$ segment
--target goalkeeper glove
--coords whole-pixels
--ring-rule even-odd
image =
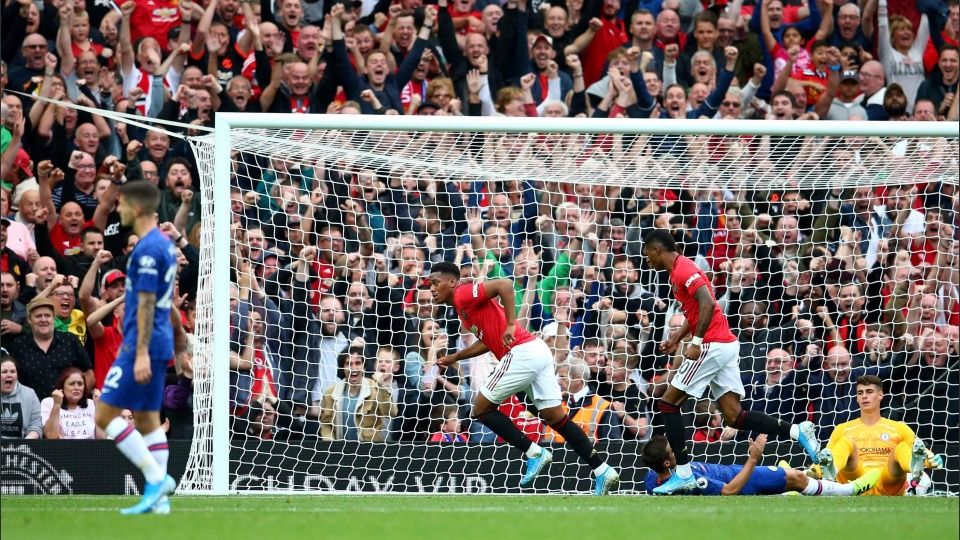
[[[942,456],[934,453],[928,449],[926,452],[926,459],[928,467],[935,470],[942,469],[944,465],[944,461]]]

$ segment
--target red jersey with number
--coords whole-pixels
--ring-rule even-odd
[[[712,299],[715,296],[705,273],[692,261],[679,254],[669,277],[671,286],[691,329],[695,329],[698,323],[699,311],[699,305],[694,296],[695,292],[701,287],[706,287]],[[736,341],[736,337],[731,332],[726,318],[723,313],[719,304],[715,304],[713,316],[706,333],[703,338],[703,342],[711,342],[728,343]]]
[[[514,344],[509,348],[504,345],[502,339],[506,324],[504,310],[498,300],[487,298],[484,284],[480,282],[459,285],[454,292],[454,308],[464,327],[477,336],[498,360],[503,358],[513,347],[530,342],[536,339],[532,334],[515,322]]]

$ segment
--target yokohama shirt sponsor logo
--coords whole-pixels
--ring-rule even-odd
[[[479,282],[474,282],[472,286],[472,294],[474,298],[478,298],[479,296]]]
[[[685,288],[690,289],[688,288],[700,278],[699,274],[692,274],[686,281],[684,285]]]

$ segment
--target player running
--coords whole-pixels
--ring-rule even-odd
[[[879,483],[867,494],[896,496],[904,494],[909,484],[918,483],[923,475],[925,465],[935,469],[943,468],[943,458],[930,452],[909,426],[902,422],[890,420],[881,416],[880,409],[884,395],[881,378],[873,375],[864,375],[856,379],[857,402],[860,408],[860,418],[840,424],[835,428],[827,445],[820,453],[819,464],[823,478],[844,483],[857,480],[866,474],[879,473]]]
[[[445,367],[458,361],[491,352],[500,362],[473,402],[473,416],[513,446],[524,452],[527,458],[526,468],[520,483],[521,487],[530,487],[534,480],[552,461],[552,453],[529,439],[497,407],[514,393],[525,391],[532,399],[542,418],[565,439],[583,461],[589,464],[595,476],[594,495],[605,495],[619,483],[619,473],[604,461],[580,427],[570,421],[561,406],[561,390],[556,376],[552,353],[546,344],[515,322],[515,292],[510,279],[498,279],[482,282],[460,283],[460,269],[452,263],[442,262],[432,266],[429,279],[435,302],[453,306],[464,327],[477,336],[478,341],[465,349],[439,359],[438,364]]]
[[[682,329],[659,346],[662,352],[672,355],[685,337],[692,332],[693,336],[684,352],[685,359],[673,376],[664,394],[657,403],[669,442],[676,453],[676,469],[672,477],[653,491],[660,495],[696,488],[697,483],[692,471],[685,439],[681,407],[687,397],[701,398],[708,386],[726,424],[741,430],[751,430],[796,440],[811,458],[816,461],[820,447],[812,422],[790,425],[757,411],[743,411],[740,402],[745,393],[739,369],[739,344],[729,328],[727,320],[715,299],[707,277],[691,260],[677,253],[676,244],[670,232],[662,229],[654,229],[644,237],[643,254],[652,269],[668,271],[670,283],[686,319]]]
[[[160,201],[160,191],[147,181],[125,183],[120,189],[118,208],[122,224],[131,227],[140,239],[128,259],[122,347],[115,362],[106,375],[100,402],[96,409],[96,422],[117,445],[118,449],[143,472],[146,484],[141,502],[120,511],[124,514],[169,513],[169,504],[165,497],[176,489],[175,481],[167,473],[168,445],[159,417],[167,362],[174,357],[174,339],[170,316],[177,272],[176,252],[172,243],[157,227],[157,208]],[[119,416],[124,408],[134,411],[136,429]]]
[[[810,479],[801,470],[785,467],[756,467],[762,457],[767,438],[762,434],[750,442],[747,462],[743,465],[721,465],[698,462],[690,463],[697,481],[695,487],[684,494],[703,495],[777,495],[789,492],[795,492],[810,496],[853,496],[865,493],[876,485],[880,477],[880,471],[873,471],[862,476],[853,483],[843,484],[827,480]],[[656,488],[671,477],[671,470],[676,464],[676,458],[666,438],[662,435],[656,435],[645,445],[642,456],[644,465],[650,468],[645,480],[647,494],[656,494]]]

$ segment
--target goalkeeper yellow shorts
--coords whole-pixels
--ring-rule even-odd
[[[862,494],[862,496],[901,496],[905,494],[907,484],[906,480],[906,476],[895,476],[890,473],[887,466],[862,469],[858,468],[856,475],[840,473],[837,479],[840,482],[845,483],[850,482],[872,470],[880,469],[880,478],[877,484],[870,490]]]

